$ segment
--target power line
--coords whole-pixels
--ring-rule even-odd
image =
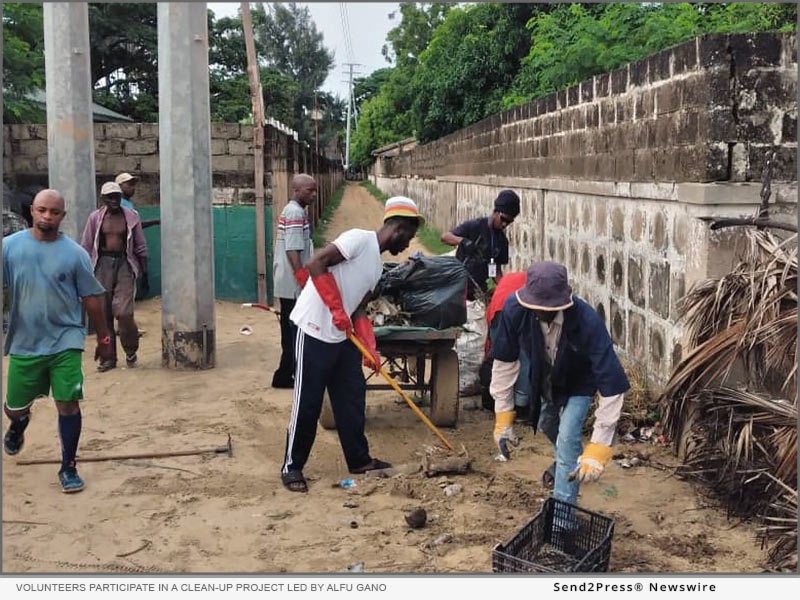
[[[351,32],[346,3],[341,2],[339,5],[340,18],[342,23],[343,34],[345,39],[345,44],[348,60],[353,63],[354,59],[354,55],[351,38]]]
[[[354,67],[362,65],[351,62],[349,63],[344,63],[343,66],[349,67],[349,76],[348,85],[349,95],[347,111],[346,149],[345,165],[345,169],[349,168],[351,128],[351,122],[352,110],[354,106],[353,93],[353,83]]]

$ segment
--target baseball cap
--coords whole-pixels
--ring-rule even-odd
[[[107,182],[102,185],[101,190],[101,195],[108,195],[116,193],[118,194],[122,194],[122,190],[118,184],[114,182]]]
[[[125,172],[117,175],[115,179],[115,184],[120,184],[129,181],[138,179],[137,177],[130,174],[130,173]]]

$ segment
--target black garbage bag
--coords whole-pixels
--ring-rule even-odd
[[[413,326],[442,329],[462,325],[467,320],[466,301],[467,284],[468,278],[464,266],[457,258],[449,256],[425,256],[417,253],[406,262],[388,270],[383,275],[376,290],[379,295],[389,296],[409,315]]]

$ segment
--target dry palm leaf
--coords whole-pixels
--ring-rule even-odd
[[[765,522],[761,529],[762,541],[769,546],[770,567],[776,569],[796,568],[797,562],[797,261],[797,235],[782,241],[767,231],[747,230],[747,247],[732,272],[718,280],[704,282],[692,289],[682,303],[691,350],[676,367],[660,399],[666,433],[673,441],[682,440],[684,455],[683,475],[705,481],[731,512],[743,517],[759,515]]]

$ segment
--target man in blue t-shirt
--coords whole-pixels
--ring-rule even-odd
[[[468,300],[475,300],[476,286],[483,292],[487,292],[489,278],[497,283],[502,276],[502,266],[509,262],[509,251],[508,240],[504,232],[506,227],[511,224],[520,213],[520,200],[517,194],[511,190],[501,190],[494,203],[494,211],[490,216],[473,219],[460,224],[451,231],[442,234],[441,241],[452,246],[458,246],[456,256],[465,266],[471,278],[468,288]]]
[[[125,173],[121,173],[116,176],[114,182],[119,185],[122,191],[121,207],[136,211],[135,207],[131,200],[135,194],[138,178],[126,172]]]
[[[9,325],[3,353],[10,354],[4,411],[11,423],[4,438],[4,449],[8,455],[17,454],[23,447],[25,430],[30,421],[30,407],[35,399],[48,396],[51,390],[58,414],[58,425],[62,451],[62,460],[59,478],[63,492],[78,492],[85,486],[76,469],[76,457],[82,422],[79,401],[83,399],[82,353],[84,349],[86,332],[83,322],[83,312],[85,308],[98,335],[95,358],[109,359],[111,338],[103,315],[104,289],[95,278],[88,254],[76,242],[58,232],[65,213],[65,201],[57,190],[47,189],[37,193],[32,205],[33,227],[2,239],[3,281],[9,292]]]

